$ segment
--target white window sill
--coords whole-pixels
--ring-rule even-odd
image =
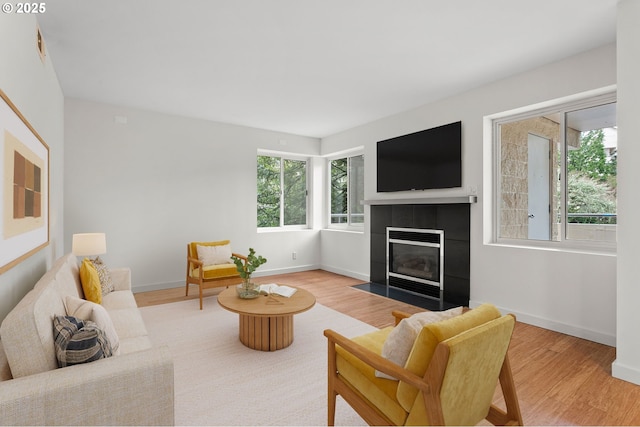
[[[587,243],[589,242],[572,242],[566,241],[562,242],[544,241],[526,241],[502,239],[496,242],[491,242],[485,243],[486,246],[503,247],[522,249],[538,250],[560,252],[586,254],[608,256],[617,256],[617,247],[615,246],[598,244],[597,242]]]
[[[312,231],[314,230],[310,228],[305,226],[306,227],[298,227],[293,226],[289,227],[277,227],[261,228],[257,228],[257,233],[268,233],[289,232],[301,232]]]
[[[359,234],[364,234],[364,228],[362,227],[328,227],[323,229],[323,231],[336,232],[350,233]]]

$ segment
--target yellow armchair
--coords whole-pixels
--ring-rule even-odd
[[[205,242],[190,242],[187,246],[186,292],[185,296],[188,296],[190,284],[196,284],[199,288],[200,310],[203,310],[203,288],[209,288],[227,286],[230,284],[231,279],[238,283],[240,277],[235,265],[230,258],[233,255],[247,262],[247,256],[231,252],[230,245],[230,240],[221,240],[223,241]],[[198,250],[199,246],[202,252],[199,257]]]
[[[507,353],[515,321],[512,315],[502,316],[493,305],[485,304],[459,316],[424,326],[416,339],[405,366],[400,366],[381,356],[384,341],[394,327],[382,329],[360,337],[349,339],[331,330],[325,330],[324,334],[328,339],[328,425],[334,425],[336,396],[340,394],[369,425],[474,425],[485,419],[496,425],[523,425]],[[491,404],[499,380],[505,401],[506,411]],[[399,380],[392,380],[376,377],[376,369]],[[409,314],[394,312],[397,323]]]

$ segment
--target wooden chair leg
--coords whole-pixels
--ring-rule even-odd
[[[492,405],[486,419],[494,425],[516,425],[523,426],[523,422],[515,387],[509,359],[507,353],[504,360],[499,377],[499,381],[506,407],[506,412]]]
[[[329,391],[328,400],[328,418],[327,425],[330,426],[334,426],[335,424],[335,416],[336,402],[336,398],[337,396],[335,392],[331,391]]]
[[[189,288],[189,276],[190,262],[187,260],[186,277],[186,281],[185,279],[186,285],[185,297],[186,296],[188,296]],[[189,258],[189,244],[187,244],[187,259]]]
[[[327,380],[328,386],[328,413],[327,424],[329,426],[335,426],[335,419],[336,401],[337,393],[335,392],[334,383],[337,369],[336,364],[336,357],[335,344],[330,340],[328,340],[329,347],[328,348],[328,376]]]
[[[515,385],[508,355],[506,354],[500,374],[500,383],[505,401],[507,412],[507,416],[518,425],[522,426],[523,422],[518,399],[516,392]]]
[[[199,294],[200,306],[200,310],[204,309],[203,308],[203,287],[201,283],[199,286]]]

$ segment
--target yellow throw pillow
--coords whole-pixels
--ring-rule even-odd
[[[82,263],[80,269],[80,277],[85,299],[94,303],[101,304],[102,300],[102,294],[99,276],[97,271],[90,259],[85,258]]]

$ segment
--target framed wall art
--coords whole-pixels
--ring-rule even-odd
[[[2,216],[0,223],[0,274],[6,271],[49,244],[49,148],[38,134],[4,92],[0,90],[0,173],[3,183],[0,189],[0,212]]]

